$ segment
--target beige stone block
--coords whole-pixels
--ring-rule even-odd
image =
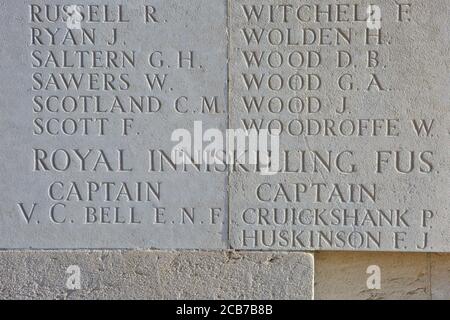
[[[413,253],[398,254],[394,253],[373,253],[353,252],[349,253],[339,252],[321,252],[315,254],[315,299],[431,299],[429,260],[429,254]],[[372,274],[366,273],[368,267],[374,265],[379,267],[381,278],[381,289],[368,289],[367,280]],[[447,267],[447,275],[450,272]]]

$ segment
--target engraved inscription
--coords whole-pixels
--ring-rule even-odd
[[[226,94],[226,2],[217,0],[170,1],[93,1],[82,4],[49,0],[2,4],[1,16],[3,48],[2,79],[1,100],[2,111],[1,130],[6,139],[2,140],[1,226],[0,247],[12,248],[227,248],[226,172],[174,172],[169,167],[155,164],[155,154],[171,154],[171,132],[198,120],[221,130],[225,130],[227,105]]]
[[[449,202],[447,195],[449,186],[448,135],[449,41],[431,31],[446,28],[448,4],[443,0],[430,4],[423,1],[377,2],[355,1],[239,1],[231,1],[230,26],[230,121],[232,127],[248,130],[269,130],[280,138],[279,166],[272,176],[261,176],[256,166],[230,174],[230,223],[232,247],[241,249],[286,250],[384,250],[433,251],[448,250],[449,226],[447,219]]]

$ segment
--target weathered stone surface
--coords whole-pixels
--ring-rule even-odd
[[[321,252],[315,254],[315,299],[401,299],[446,300],[450,299],[450,255],[446,253],[379,253]],[[373,273],[367,274],[367,268],[374,265],[380,266],[381,284],[381,289],[368,289],[367,280]]]
[[[381,299],[397,299],[401,300],[410,299],[429,299],[436,296],[434,292],[439,289],[433,281],[430,285],[430,278],[435,277],[435,271],[430,276],[430,264],[429,257],[435,254],[411,253],[381,253],[345,252],[321,252],[315,254],[315,299],[319,300],[336,299],[352,300]],[[380,289],[368,288],[367,283],[368,278],[374,273],[370,269],[368,274],[368,266],[378,266],[380,271]],[[444,284],[440,287],[443,295],[450,296],[450,287]],[[440,263],[433,263],[431,269],[439,268]],[[440,274],[437,278],[443,280],[444,276]]]
[[[432,300],[450,300],[450,254],[430,254],[430,275],[431,295]]]
[[[74,18],[76,10],[60,4],[73,5],[73,1],[45,1],[22,0],[0,2],[1,43],[0,54],[0,134],[1,162],[0,177],[0,248],[227,248],[226,172],[199,170],[188,164],[186,171],[181,164],[171,167],[170,156],[176,143],[171,136],[175,129],[193,130],[194,121],[201,121],[206,126],[224,130],[226,125],[227,67],[226,0],[158,0],[150,2],[100,0],[83,4],[77,13],[84,19],[79,23],[80,29],[72,29],[78,20],[69,20],[67,12]]]
[[[262,175],[257,167],[248,165],[230,173],[230,240],[233,248],[267,250],[361,250],[430,252],[450,250],[449,198],[450,170],[448,151],[450,114],[448,110],[450,81],[449,72],[450,58],[448,30],[449,2],[444,0],[430,2],[418,0],[400,3],[385,1],[369,1],[380,9],[381,19],[380,29],[373,29],[368,21],[368,1],[347,1],[343,4],[330,1],[242,1],[230,1],[230,127],[235,128],[279,129],[279,151],[272,149],[272,163],[280,154],[274,175]],[[424,123],[431,128],[427,134],[424,130]]]
[[[7,299],[311,299],[313,290],[313,256],[307,253],[207,252],[186,251],[180,252],[148,251],[119,251],[18,251],[0,252],[0,299]],[[74,273],[67,274],[66,270],[71,266],[78,266],[80,271],[81,289],[72,291],[66,287],[67,279]]]

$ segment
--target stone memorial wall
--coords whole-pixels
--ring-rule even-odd
[[[116,295],[101,291],[97,297],[184,298],[189,291],[212,298],[313,298],[314,251],[385,251],[429,253],[450,251],[450,128],[449,95],[450,81],[449,0],[360,1],[352,0],[281,1],[257,0],[102,0],[73,2],[65,0],[0,1],[0,70],[1,74],[0,97],[1,166],[0,201],[0,249],[4,250],[1,265],[6,270],[22,259],[41,259],[39,265],[54,267],[84,263],[93,286],[97,258],[106,270],[104,254],[117,269],[105,277],[129,268],[128,261],[133,261],[133,274],[143,264],[166,270],[171,281],[181,273],[209,270],[206,274],[247,274],[252,280],[250,284],[211,290],[195,281],[180,290],[176,297],[165,293],[167,282],[158,283],[150,292],[123,284],[127,289]],[[60,276],[52,276],[45,297],[66,298],[64,291],[51,291]],[[10,283],[9,296],[27,297],[27,291]],[[276,280],[278,266],[290,277]],[[180,269],[168,262],[180,260]],[[93,297],[82,293],[76,297]]]

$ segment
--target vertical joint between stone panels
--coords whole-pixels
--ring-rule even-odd
[[[230,128],[231,121],[230,116],[230,104],[231,100],[230,97],[231,93],[230,84],[230,74],[231,40],[230,19],[231,5],[230,0],[225,0],[226,24],[226,43],[227,47],[226,51],[227,57],[226,56],[227,84],[226,83],[227,89],[226,95],[227,103],[227,121],[226,130]],[[226,189],[225,187],[226,193],[227,219],[227,249],[229,250],[233,249],[231,245],[231,214],[230,191],[230,183],[231,173],[229,165],[227,169]],[[225,131],[225,138],[227,134]]]
[[[432,281],[432,272],[431,257],[432,253],[428,253],[426,254],[427,256],[426,258],[427,262],[427,266],[428,280],[429,298],[431,300],[433,300],[433,296]]]
[[[312,277],[311,294],[311,300],[315,300],[315,279],[316,269],[315,256],[314,251],[309,252],[309,253],[311,256],[312,274],[311,279]]]

